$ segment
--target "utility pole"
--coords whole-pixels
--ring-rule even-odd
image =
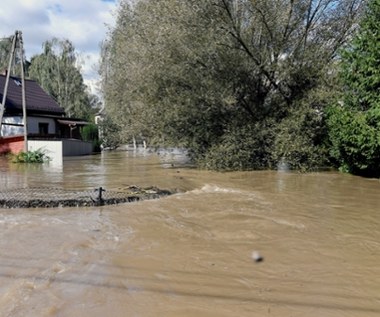
[[[16,32],[17,36],[18,36],[19,46],[20,59],[21,75],[21,80],[22,86],[21,84],[22,92],[22,102],[23,116],[24,136],[24,152],[28,151],[27,136],[28,132],[27,125],[26,101],[25,92],[25,77],[24,62],[23,41],[22,37],[22,33],[23,32],[20,31]]]
[[[1,136],[2,124],[6,101],[7,94],[10,75],[13,63],[15,62],[16,48],[18,48],[19,57],[20,61],[21,73],[21,79],[22,101],[23,120],[24,132],[24,149],[25,153],[28,149],[27,142],[27,117],[26,108],[25,85],[25,81],[24,58],[23,45],[22,32],[20,31],[16,31],[13,37],[12,41],[12,45],[10,54],[9,61],[4,88],[3,97],[2,102],[0,106],[0,138]]]
[[[6,78],[3,95],[2,102],[0,106],[0,137],[1,135],[2,127],[2,123],[5,107],[6,99],[8,88],[10,74],[12,65],[14,60],[15,52],[17,37],[17,30],[15,34],[13,37],[11,51],[9,59],[9,62],[7,71]]]

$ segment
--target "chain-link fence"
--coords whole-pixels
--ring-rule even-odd
[[[154,187],[146,188],[140,188],[136,186],[130,186],[120,191],[109,191],[101,187],[91,190],[67,190],[58,188],[38,187],[19,188],[0,190],[0,208],[41,208],[64,207],[95,206],[109,205],[136,201],[148,199],[153,199],[172,194],[167,190],[162,190]]]

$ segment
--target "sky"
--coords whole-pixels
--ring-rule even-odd
[[[96,68],[98,64],[100,52],[100,42],[105,39],[109,28],[114,25],[115,15],[117,4],[117,0],[1,0],[0,11],[0,38],[12,36],[17,29],[22,32],[25,53],[26,59],[30,59],[34,55],[42,53],[42,43],[55,37],[59,39],[67,39],[71,41],[84,64],[82,67],[82,74],[86,83],[91,89],[93,93],[96,93],[96,82],[98,79]]]

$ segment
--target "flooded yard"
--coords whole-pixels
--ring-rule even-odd
[[[221,173],[202,171],[189,167],[181,153],[107,152],[100,155],[69,158],[60,166],[38,165],[15,165],[0,159],[0,188],[19,188],[29,186],[89,190],[102,186],[111,191],[131,185],[154,186],[179,192],[173,195],[156,200],[128,203],[111,206],[39,209],[0,209],[0,316],[7,316],[184,316],[277,316],[281,317],[380,316],[380,182],[376,179],[368,179],[332,172],[304,174],[272,171]],[[263,262],[255,262],[252,252],[258,252],[263,258]]]

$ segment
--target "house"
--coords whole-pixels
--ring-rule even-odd
[[[90,142],[85,142],[81,140],[81,130],[88,122],[78,119],[66,118],[64,109],[33,80],[25,80],[25,99],[27,118],[27,145],[29,150],[35,149],[37,145],[43,148],[50,149],[52,142],[60,142],[63,156],[90,154],[92,151],[92,146]],[[6,152],[18,152],[24,148],[24,132],[22,102],[22,84],[19,78],[10,76],[8,86],[0,132],[0,154]],[[0,75],[0,103],[3,98],[4,88],[6,84],[6,75]],[[54,143],[54,150],[58,143]]]

